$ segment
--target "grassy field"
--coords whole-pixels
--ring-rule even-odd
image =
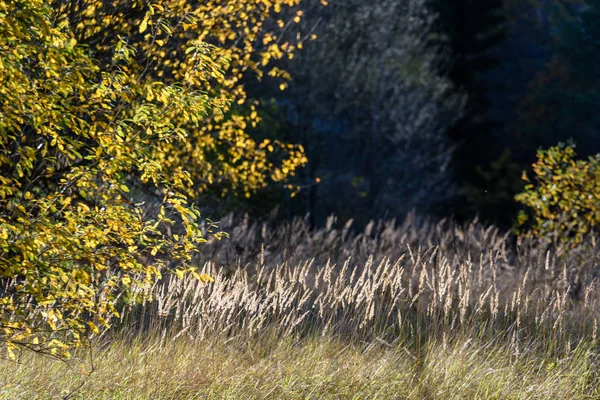
[[[600,304],[594,268],[599,259],[595,239],[578,249],[566,251],[534,243],[517,242],[493,229],[473,224],[465,227],[442,225],[411,226],[406,224],[398,228],[382,227],[355,235],[330,228],[290,240],[289,232],[281,228],[280,235],[288,240],[285,256],[264,247],[252,264],[217,269],[215,260],[204,263],[204,271],[212,275],[216,282],[206,285],[190,279],[166,279],[152,287],[153,302],[126,308],[120,317],[113,320],[114,329],[94,338],[91,350],[66,363],[24,353],[17,363],[4,362],[0,366],[0,399],[60,398],[103,399],[477,399],[600,399],[600,382],[597,319]],[[309,261],[298,261],[302,255],[317,247],[320,240],[322,252]],[[217,258],[226,253],[222,248],[211,251]]]
[[[542,348],[531,349],[517,357],[509,345],[501,343],[480,343],[476,340],[458,339],[453,343],[429,342],[417,353],[415,348],[404,343],[351,343],[329,337],[313,337],[297,341],[291,340],[258,339],[251,341],[232,340],[226,343],[199,343],[180,338],[176,340],[155,338],[132,342],[116,341],[105,348],[93,350],[93,371],[88,375],[79,364],[68,365],[37,357],[24,357],[19,365],[3,364],[0,368],[0,375],[3,382],[2,399],[60,398],[84,383],[70,398],[91,399],[399,399],[579,399],[600,397],[596,356],[588,344],[566,353],[550,357]]]

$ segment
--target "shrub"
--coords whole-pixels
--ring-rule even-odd
[[[524,171],[522,178],[527,182],[523,192],[515,197],[517,201],[528,207],[533,218],[530,225],[531,229],[525,234],[541,237],[553,243],[573,247],[581,243],[585,235],[597,231],[600,220],[600,154],[585,160],[575,160],[576,153],[573,146],[561,144],[545,150],[539,150],[537,156],[538,160],[533,165],[534,181],[530,180]],[[518,218],[518,224],[522,226],[526,224],[529,219],[526,212],[522,211]]]

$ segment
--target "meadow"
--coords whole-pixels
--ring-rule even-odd
[[[166,277],[151,288],[153,301],[127,307],[111,321],[113,329],[102,332],[92,339],[93,346],[67,362],[24,352],[18,362],[0,365],[1,399],[59,398],[106,399],[475,399],[577,399],[600,398],[598,339],[598,312],[600,304],[596,276],[600,253],[595,237],[589,237],[574,250],[536,240],[519,238],[476,221],[460,225],[449,220],[436,222],[411,214],[404,222],[374,222],[358,233],[348,224],[338,226],[334,218],[322,229],[311,229],[302,218],[276,227],[225,217],[221,228],[231,231],[231,239],[209,243],[196,261],[215,281],[206,285],[192,278]]]
[[[0,0],[0,359],[0,399],[370,399],[535,398],[568,399],[600,398],[598,340],[600,252],[600,156],[596,138],[597,70],[580,68],[598,55],[600,2],[568,1],[501,2],[470,8],[471,0],[458,1],[455,7],[429,0],[251,0],[155,1],[101,0]],[[520,236],[477,220],[463,223],[425,218],[440,213],[463,220],[474,215],[527,231]],[[227,209],[250,213],[263,221],[232,215],[222,218]],[[263,217],[278,204],[288,216]],[[535,30],[527,14],[542,18]],[[363,224],[370,218],[403,217]]]

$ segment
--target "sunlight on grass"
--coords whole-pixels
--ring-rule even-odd
[[[101,399],[542,399],[575,399],[600,398],[597,316],[600,309],[600,296],[590,275],[573,291],[577,258],[562,258],[544,248],[522,247],[512,255],[484,250],[487,235],[492,235],[493,249],[502,248],[508,240],[470,227],[467,231],[453,230],[453,235],[482,243],[480,255],[457,245],[453,247],[404,245],[405,252],[391,260],[389,247],[372,257],[361,256],[337,264],[312,260],[295,263],[265,263],[262,253],[257,262],[229,270],[207,263],[200,269],[215,279],[210,285],[190,278],[169,277],[155,284],[152,294],[154,301],[123,307],[120,316],[111,319],[114,328],[93,337],[91,353],[82,351],[68,364],[26,352],[19,353],[19,363],[6,362],[0,365],[0,399],[60,398]],[[587,261],[597,260],[596,247],[588,247]]]
[[[91,399],[198,399],[210,398],[227,399],[257,398],[268,399],[370,399],[378,398],[397,399],[444,399],[485,398],[510,399],[552,398],[573,399],[599,395],[595,385],[597,375],[592,366],[596,356],[583,346],[562,358],[552,358],[535,349],[512,360],[506,355],[511,352],[503,345],[483,345],[467,340],[459,340],[453,345],[432,342],[424,348],[420,358],[416,358],[413,350],[402,345],[351,343],[331,338],[309,338],[299,341],[266,337],[249,342],[234,339],[226,343],[195,343],[187,339],[167,340],[154,337],[144,342],[117,340],[103,349],[95,348],[93,352],[94,371],[87,375],[81,363],[73,362],[68,365],[37,356],[24,356],[18,365],[4,363],[0,368],[0,379],[3,383],[0,398],[5,399],[57,398],[68,393],[86,379],[86,384],[73,394],[72,398]],[[87,357],[86,368],[91,366]]]

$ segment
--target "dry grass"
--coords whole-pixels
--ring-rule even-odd
[[[209,286],[190,279],[167,279],[151,288],[155,301],[125,309],[120,318],[112,321],[117,328],[94,339],[94,371],[76,394],[82,398],[267,398],[349,398],[438,399],[459,398],[600,398],[597,349],[599,298],[593,271],[599,252],[592,237],[585,246],[568,253],[529,242],[513,245],[510,236],[475,223],[461,227],[447,222],[435,225],[427,222],[418,225],[415,218],[398,227],[383,224],[359,235],[330,227],[317,232],[306,229],[293,241],[287,226],[271,239],[281,247],[278,253],[273,246],[255,256],[254,263],[227,269],[215,268],[213,262],[204,263],[204,271],[216,279]],[[78,368],[27,355],[18,366],[5,363],[0,371],[1,398],[51,398],[78,385],[85,375]],[[310,261],[294,261],[322,241],[324,251]],[[211,245],[213,261],[230,251],[221,244]],[[260,227],[249,227],[246,233],[258,232]]]
[[[600,247],[591,236],[578,248],[567,251],[551,244],[546,244],[534,240],[518,239],[509,232],[502,232],[498,227],[481,224],[476,219],[468,223],[459,224],[450,219],[436,221],[411,213],[400,223],[394,220],[371,222],[361,231],[352,230],[352,220],[340,225],[332,215],[323,228],[314,229],[303,219],[297,218],[285,223],[275,223],[274,215],[261,223],[229,215],[220,222],[220,227],[231,235],[230,239],[206,244],[198,258],[199,266],[209,261],[230,271],[239,267],[252,268],[263,252],[264,262],[272,266],[283,264],[297,265],[306,260],[314,260],[315,264],[324,265],[329,261],[341,266],[350,256],[352,265],[364,265],[372,256],[374,263],[379,263],[384,257],[394,261],[413,250],[437,247],[453,266],[470,258],[478,261],[482,254],[486,263],[489,259],[489,253],[493,254],[496,262],[501,269],[520,269],[523,273],[528,267],[547,263],[555,268],[566,265],[569,279],[574,287],[590,281],[600,272]]]
[[[512,351],[507,345],[461,341],[452,344],[432,342],[423,348],[419,358],[406,347],[399,345],[349,343],[328,337],[305,339],[301,341],[264,339],[248,342],[233,340],[226,343],[210,341],[199,343],[183,339],[161,341],[157,338],[134,342],[116,341],[95,353],[93,374],[88,375],[77,365],[70,366],[35,357],[25,357],[18,366],[3,364],[0,369],[3,384],[0,399],[49,399],[64,396],[86,379],[85,384],[71,398],[90,399],[387,399],[477,399],[484,398],[507,399],[578,399],[598,397],[597,372],[592,368],[596,361],[589,348],[582,347],[561,358],[539,357],[528,352],[512,360],[506,355]]]

